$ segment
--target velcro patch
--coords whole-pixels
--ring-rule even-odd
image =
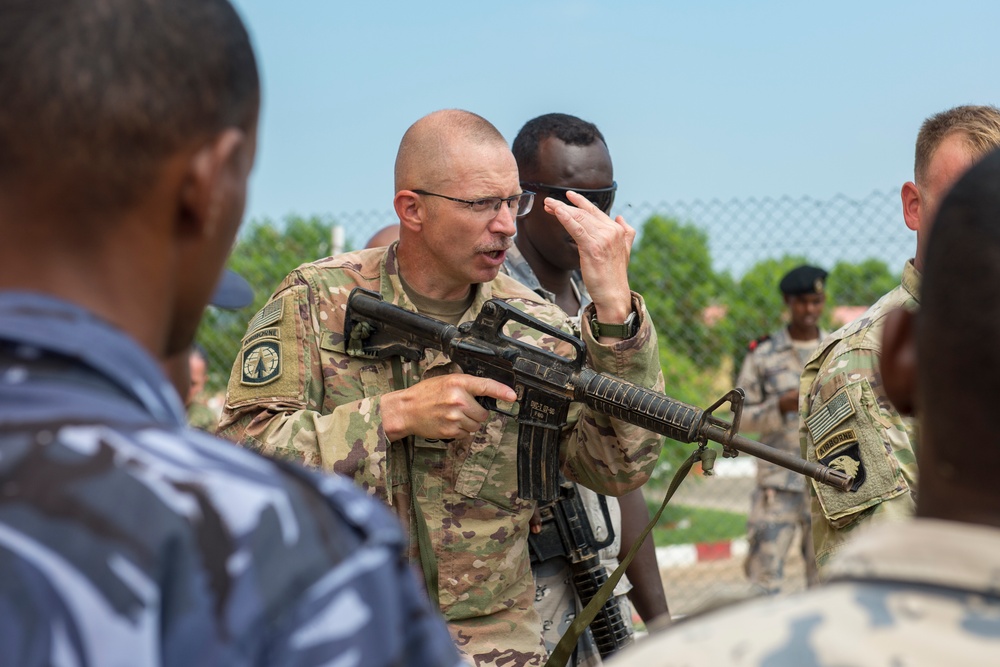
[[[830,453],[842,446],[851,443],[856,443],[858,439],[855,429],[845,429],[830,436],[825,440],[816,446],[816,455],[818,459],[823,459]]]
[[[806,424],[814,442],[818,442],[831,432],[833,428],[854,414],[856,409],[845,387],[835,395],[826,403],[819,407],[811,416],[806,419]]]
[[[241,354],[241,367],[242,371],[241,384],[253,386],[265,385],[278,379],[281,375],[282,368],[281,361],[281,342],[276,339],[268,338],[244,347]]]
[[[283,308],[284,298],[273,300],[264,306],[250,321],[248,325],[247,334],[244,338],[244,341],[260,329],[280,321],[283,315]]]
[[[851,444],[832,453],[820,460],[820,463],[841,471],[855,478],[850,491],[855,492],[859,489],[866,479],[866,472],[858,441],[854,440]]]

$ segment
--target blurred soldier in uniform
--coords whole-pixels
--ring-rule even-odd
[[[684,621],[621,654],[615,665],[655,666],[715,665],[788,667],[858,665],[906,665],[910,667],[995,664],[1000,653],[1000,484],[1000,441],[995,422],[995,407],[1000,397],[996,378],[1000,376],[1000,298],[1000,152],[994,152],[960,180],[941,206],[922,264],[924,273],[919,314],[901,308],[885,314],[880,374],[883,388],[902,415],[916,407],[920,428],[919,461],[921,481],[915,517],[861,532],[832,559],[825,582],[799,594],[758,599]]]
[[[399,240],[389,246],[348,253],[301,266],[289,275],[251,323],[231,377],[220,432],[252,449],[346,474],[371,494],[391,504],[411,533],[411,559],[422,569],[430,596],[438,601],[460,650],[478,665],[540,664],[545,656],[528,559],[527,528],[536,503],[517,496],[517,421],[482,407],[476,397],[516,401],[514,390],[498,382],[461,373],[447,357],[432,350],[419,362],[351,356],[344,334],[345,304],[353,287],[379,291],[385,301],[454,324],[474,319],[489,298],[499,298],[552,325],[572,332],[565,314],[508,276],[498,275],[515,231],[515,217],[531,210],[533,195],[520,188],[515,160],[502,135],[487,120],[466,111],[443,110],[420,119],[405,132],[396,158],[394,207],[400,221]],[[570,205],[548,198],[544,203],[579,242],[582,272],[594,301],[588,309],[607,329],[599,338],[585,331],[589,364],[647,387],[662,387],[655,336],[641,297],[628,289],[627,266],[634,230],[620,217],[614,221],[581,196]],[[563,435],[561,458],[566,475],[604,493],[622,494],[645,482],[659,455],[661,437],[573,404]],[[568,356],[570,346],[515,322],[507,334]]]
[[[21,667],[61,665],[207,666],[343,664],[347,658],[364,665],[457,665],[460,660],[440,618],[428,604],[404,556],[403,536],[394,517],[347,482],[265,460],[185,426],[183,407],[156,361],[187,350],[238,230],[255,153],[260,84],[250,40],[235,10],[223,0],[2,0],[0,14],[0,237],[0,527],[0,664]]]
[[[565,201],[568,189],[580,193],[606,214],[610,214],[616,189],[611,158],[602,134],[594,124],[567,114],[551,113],[532,119],[523,126],[513,142],[512,151],[517,162],[522,188]],[[501,270],[564,310],[579,333],[583,311],[591,299],[579,272],[580,258],[575,242],[555,217],[539,205],[517,220],[517,233]],[[619,497],[604,497],[612,525],[607,527],[597,494],[577,484],[577,492],[585,507],[595,544],[613,536],[613,542],[599,553],[609,575],[617,568],[620,551],[629,549],[651,518],[640,488]],[[552,558],[540,563],[532,548],[532,567],[536,588],[536,605],[541,615],[546,646],[551,652],[580,609],[580,600],[574,592],[569,562],[564,558]],[[626,594],[633,599],[643,621],[649,623],[659,616],[669,616],[653,541],[649,535],[615,590],[625,624],[631,629],[632,612]],[[600,665],[600,656],[589,631],[582,635],[572,665]],[[540,530],[539,521],[533,518],[532,533]]]
[[[791,319],[788,325],[751,342],[737,381],[747,394],[740,429],[758,433],[765,444],[798,456],[800,451],[798,439],[798,403],[800,378],[805,362],[816,349],[825,333],[817,326],[826,302],[824,286],[827,272],[817,267],[802,265],[788,272],[778,284]],[[750,581],[769,595],[780,591],[786,557],[798,527],[800,531],[800,547],[806,566],[807,583],[816,584],[815,560],[812,547],[806,477],[758,458],[756,483],[747,524],[749,549],[744,565],[745,572]]]
[[[856,478],[852,489],[845,492],[816,482],[812,482],[811,514],[817,564],[821,578],[826,564],[860,526],[898,521],[913,514],[917,492],[916,433],[910,420],[901,416],[888,401],[877,371],[881,345],[881,331],[886,314],[897,307],[916,308],[918,301],[920,275],[934,213],[952,184],[978,159],[1000,144],[1000,110],[990,106],[961,106],[932,116],[923,123],[917,138],[914,173],[915,181],[904,184],[901,191],[903,215],[908,227],[917,233],[916,256],[904,265],[901,285],[881,298],[864,315],[827,337],[803,370],[800,388],[800,442],[803,458],[841,469]]]

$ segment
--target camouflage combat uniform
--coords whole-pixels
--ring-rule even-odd
[[[582,604],[572,584],[572,572],[565,558],[554,558],[539,563],[532,555],[531,566],[535,582],[535,603],[542,620],[543,639],[548,650],[552,651],[582,608]],[[501,271],[513,277],[551,303],[555,303],[555,296],[541,285],[531,267],[515,244],[507,252]],[[617,556],[621,546],[621,512],[617,497],[605,495],[614,540],[610,546],[600,550],[600,557],[609,577],[618,566]],[[609,533],[595,493],[576,486],[597,542],[605,542]],[[576,650],[566,665],[574,667],[594,667],[603,664],[598,648],[588,628],[579,638]],[[632,613],[627,594],[632,585],[624,573],[615,588],[614,595],[621,609],[622,617],[630,628]],[[580,313],[570,319],[579,335],[580,315],[592,300],[579,272],[573,272],[571,279],[581,305]]]
[[[528,523],[535,505],[516,496],[517,425],[513,419],[495,412],[473,437],[447,442],[408,437],[404,443],[390,443],[383,432],[380,396],[430,377],[457,371],[457,367],[435,350],[419,363],[367,360],[346,355],[343,333],[344,310],[349,293],[356,285],[379,291],[387,302],[415,311],[400,282],[394,246],[346,254],[300,266],[283,281],[270,301],[251,322],[230,381],[220,432],[254,450],[300,461],[349,476],[371,494],[391,504],[411,530],[411,558],[419,562],[416,521],[408,504],[417,499],[434,551],[423,556],[437,564],[440,607],[459,649],[480,665],[542,664],[544,655],[527,550]],[[644,482],[655,464],[662,441],[657,435],[572,405],[561,449],[564,474],[605,493],[621,494]],[[585,331],[589,362],[595,367],[647,387],[662,387],[654,333],[638,294],[632,300],[643,321],[637,336],[611,346],[600,345]],[[536,317],[569,330],[565,314],[507,276],[499,275],[494,281],[477,286],[474,301],[461,319],[472,320],[488,298],[499,297]],[[568,346],[513,324],[511,335],[567,355]]]
[[[919,274],[910,260],[904,267],[901,285],[884,296],[861,317],[829,336],[805,366],[800,387],[800,442],[804,459],[821,462],[855,476],[856,481],[851,491],[843,492],[818,482],[812,481],[811,510],[815,553],[821,576],[829,558],[849,540],[852,532],[861,525],[901,520],[914,514],[917,479],[915,422],[900,415],[886,398],[879,371],[882,331],[885,316],[896,307],[915,308],[918,302]]]
[[[218,416],[214,410],[210,407],[200,393],[187,407],[187,423],[192,427],[210,433],[214,433],[219,421]]]
[[[461,663],[443,623],[427,602],[405,557],[403,536],[394,517],[345,481],[270,462],[185,426],[182,405],[155,361],[131,339],[81,308],[46,296],[0,292],[0,613],[0,665],[24,667],[71,665],[157,667],[344,664],[345,655],[364,665],[457,665]]]
[[[749,549],[744,568],[749,580],[770,594],[780,590],[785,560],[797,526],[801,529],[800,549],[807,564],[814,559],[810,536],[809,506],[804,476],[772,463],[757,458],[756,488],[753,493],[747,526]],[[746,399],[740,429],[759,433],[763,443],[796,456],[800,455],[797,412],[780,413],[778,405],[781,395],[791,390],[798,390],[805,359],[813,352],[825,335],[822,330],[810,349],[794,343],[786,326],[770,335],[752,342],[736,383],[746,391]]]
[[[978,525],[929,519],[912,519],[860,535],[835,556],[828,569],[828,581],[813,589],[793,595],[761,598],[684,620],[623,652],[610,663],[615,666],[688,667],[715,665],[781,667],[863,665],[897,665],[910,667],[996,664],[1000,651],[1000,529]]]

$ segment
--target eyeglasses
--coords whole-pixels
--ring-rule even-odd
[[[531,211],[535,192],[527,191],[506,198],[496,197],[489,197],[473,200],[467,200],[448,196],[417,189],[411,191],[420,195],[433,196],[465,204],[476,214],[482,214],[491,213],[495,216],[500,211],[501,205],[506,204],[516,217],[524,216]]]
[[[583,196],[605,213],[609,214],[614,201],[617,188],[617,183],[613,181],[611,186],[606,188],[587,189],[583,188],[568,188],[533,182],[522,182],[520,186],[533,191],[546,191],[552,197],[568,204],[573,205],[567,198],[567,192],[573,191]]]

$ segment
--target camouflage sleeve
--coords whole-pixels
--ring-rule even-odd
[[[747,431],[761,434],[775,432],[783,427],[783,419],[778,406],[780,395],[766,395],[762,375],[758,363],[758,355],[754,352],[749,352],[745,358],[737,380],[737,386],[743,388],[746,394],[745,402],[741,420],[741,431]]]
[[[842,470],[856,479],[848,493],[812,481],[812,521],[816,558],[821,570],[859,527],[909,518],[915,511],[916,463],[912,442],[912,425],[895,410],[885,395],[878,369],[879,354],[876,348],[856,346],[827,356],[819,355],[808,362],[802,380],[800,406],[800,439],[804,458]]]
[[[333,350],[344,346],[329,333],[321,333],[318,319],[337,316],[317,306],[314,287],[298,272],[293,272],[250,324],[231,374],[218,434],[259,453],[333,471],[346,476],[384,500],[389,501],[388,462],[389,443],[382,427],[379,395],[390,390],[388,380],[373,370],[362,368],[336,374],[336,383],[324,378],[324,360]]]
[[[571,430],[563,452],[565,459],[564,470],[568,477],[600,493],[619,496],[644,484],[656,465],[663,442],[663,436],[593,411],[575,402],[571,408],[569,423]],[[656,333],[640,295],[633,293],[633,307],[641,319],[639,330],[634,336],[611,345],[601,345],[593,336],[588,326],[581,327],[589,364],[596,370],[616,376],[638,385],[663,392],[664,380],[659,361]],[[589,305],[581,321],[589,321],[594,305]]]

